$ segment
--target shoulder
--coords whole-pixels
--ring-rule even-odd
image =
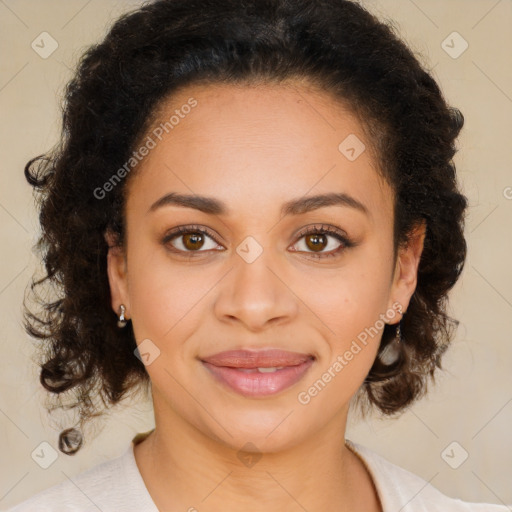
[[[394,464],[365,446],[347,440],[347,446],[357,453],[365,464],[373,479],[385,512],[389,510],[398,510],[405,512],[510,512],[509,506],[480,503],[471,503],[447,496],[442,493],[427,481],[411,472]]]
[[[73,477],[68,477],[62,482],[38,493],[9,509],[6,512],[77,512],[91,511],[116,512],[120,510],[137,512],[148,511],[153,512],[152,503],[148,501],[147,491],[140,476],[137,481],[136,465],[133,456],[133,449],[131,445],[127,450],[118,457],[102,463]]]

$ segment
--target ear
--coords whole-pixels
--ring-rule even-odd
[[[410,299],[416,289],[417,281],[417,272],[424,245],[424,240],[426,232],[426,221],[424,220],[414,226],[409,235],[408,243],[403,247],[399,247],[390,296],[391,303],[387,307],[404,312],[408,309]]]
[[[126,256],[122,246],[118,245],[117,237],[113,232],[106,230],[104,237],[109,247],[107,255],[107,269],[111,295],[111,307],[118,316],[120,313],[120,305],[122,304],[126,307],[125,318],[129,319],[130,315],[129,313],[130,309],[127,279],[127,271]]]

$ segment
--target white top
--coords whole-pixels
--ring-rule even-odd
[[[68,480],[42,491],[4,512],[159,512],[146,487],[135,460],[133,446],[151,432],[135,435],[127,450],[117,458],[102,463]],[[470,503],[444,495],[422,478],[390,462],[368,448],[346,439],[347,446],[359,457],[370,473],[385,512],[510,512],[510,508],[504,505],[496,505],[480,503]]]

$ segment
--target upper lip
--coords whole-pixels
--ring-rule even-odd
[[[287,351],[278,349],[265,349],[261,350],[233,350],[221,352],[201,359],[203,361],[218,366],[238,368],[265,368],[295,366],[301,364],[310,359],[314,359],[314,355]]]

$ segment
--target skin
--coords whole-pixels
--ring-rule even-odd
[[[401,248],[393,266],[393,190],[379,175],[361,124],[341,102],[300,82],[276,85],[190,85],[163,103],[157,123],[165,121],[192,96],[199,104],[150,151],[128,183],[126,210],[126,247],[109,249],[108,270],[114,312],[124,303],[138,344],[148,338],[161,352],[146,368],[151,378],[156,430],[135,449],[135,459],[151,496],[160,510],[239,511],[283,512],[301,510],[380,511],[381,506],[368,471],[344,443],[349,404],[374,362],[382,330],[306,406],[298,402],[297,394],[308,389],[351,346],[352,340],[398,302],[405,312],[417,283],[417,270],[425,233],[424,225],[415,230],[409,246]],[[224,350],[266,347],[314,354],[316,360],[303,380],[278,394],[264,398],[245,398],[216,382],[198,359]],[[352,207],[335,205],[300,214],[280,216],[281,205],[288,200],[336,191],[348,194],[367,206],[368,215]],[[317,258],[304,237],[298,236],[305,227],[321,224],[346,233],[356,246],[344,248],[334,257]],[[214,215],[170,204],[148,213],[150,205],[169,192],[210,196],[226,203],[230,214]],[[171,229],[192,224],[208,228],[218,241],[205,237],[203,246],[190,257],[172,252],[189,248],[182,235],[165,245],[162,240]],[[355,161],[349,161],[337,148],[349,134],[355,134],[368,148]],[[253,237],[264,252],[249,264],[235,250],[248,237]],[[248,441],[262,457],[251,467],[243,464],[238,455]],[[334,252],[341,244],[329,234],[319,252]],[[396,324],[402,317],[398,314],[387,323]]]

